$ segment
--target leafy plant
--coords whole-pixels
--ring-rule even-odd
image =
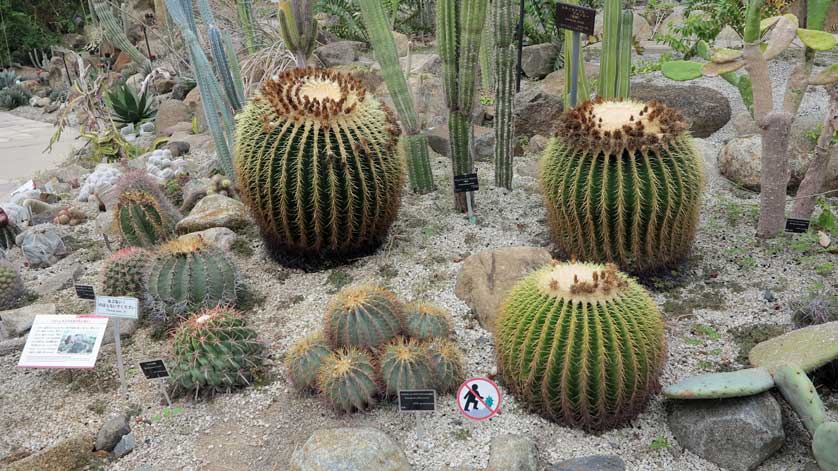
[[[0,109],[6,109],[10,110],[22,106],[28,105],[32,94],[25,88],[19,85],[14,85],[14,86],[0,90]]]
[[[650,445],[651,450],[658,450],[669,449],[671,446],[665,436],[659,436],[654,439]]]
[[[29,63],[29,52],[35,49],[47,49],[52,46],[60,43],[63,34],[76,32],[84,27],[84,14],[79,15],[79,2],[58,2],[51,0],[0,0],[0,18],[2,18],[2,35],[0,35],[0,64],[20,63],[25,64]]]
[[[0,90],[2,90],[16,85],[19,78],[16,72],[10,69],[0,71]]]
[[[156,115],[156,111],[149,100],[147,88],[140,96],[127,84],[123,83],[106,92],[106,101],[109,107],[114,121],[122,125],[131,124],[137,125],[151,119]]]
[[[361,11],[357,4],[351,0],[319,0],[315,7],[315,12],[326,14],[331,18],[325,28],[340,38],[346,40],[351,40],[368,42],[368,35],[361,20]]]

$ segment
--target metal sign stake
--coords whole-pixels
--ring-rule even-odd
[[[125,378],[122,354],[120,334],[120,318],[113,318],[114,324],[115,347],[117,356],[117,364],[120,381],[120,395],[126,398],[128,397]]]
[[[577,31],[572,31],[572,37],[571,72],[571,78],[569,100],[569,107],[574,108],[577,104],[579,67],[580,45],[580,33]]]

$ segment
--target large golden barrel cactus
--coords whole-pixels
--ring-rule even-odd
[[[666,349],[663,320],[653,300],[643,288],[613,265],[555,262],[523,279],[512,289],[503,302],[496,326],[495,338],[499,374],[506,387],[533,411],[549,419],[587,430],[608,429],[630,420],[644,408],[650,396],[659,390],[658,378],[665,361]]]
[[[236,154],[235,161],[242,199],[249,208],[271,252],[276,256],[337,257],[370,251],[381,243],[397,214],[404,177],[404,165],[398,144],[400,130],[392,113],[350,76],[331,71],[310,68],[288,71],[267,82],[237,118]]]
[[[685,257],[690,250],[698,222],[703,173],[701,160],[693,146],[686,123],[678,112],[654,101],[647,104],[633,101],[598,101],[581,104],[563,115],[558,132],[545,149],[541,171],[542,187],[552,234],[555,244],[568,255],[585,261],[612,262],[629,271],[646,272],[673,265]]]

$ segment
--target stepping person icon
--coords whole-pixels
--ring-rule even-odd
[[[471,390],[469,390],[463,398],[466,400],[464,408],[464,411],[467,412],[470,410],[470,405],[473,404],[475,410],[479,408],[479,404],[477,398],[483,399],[483,396],[480,395],[478,391],[478,385],[476,384],[471,385]]]

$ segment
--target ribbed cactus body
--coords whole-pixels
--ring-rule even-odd
[[[145,287],[146,270],[152,257],[151,252],[135,247],[128,247],[113,253],[104,263],[101,274],[102,294],[109,296],[129,296],[142,299]]]
[[[418,342],[412,339],[398,338],[384,347],[379,360],[381,376],[383,381],[386,395],[393,397],[398,395],[399,390],[418,389],[426,389],[433,388],[436,382],[427,350]]]
[[[339,350],[324,358],[318,374],[317,385],[325,400],[337,411],[345,412],[362,411],[372,407],[375,403],[379,388],[376,378],[376,370],[369,354],[353,348]]]
[[[203,308],[236,304],[238,277],[234,265],[222,252],[209,246],[198,238],[187,241],[174,240],[164,245],[150,265],[146,285],[146,301],[153,310],[155,319],[164,323],[174,321],[176,317],[197,311]]]
[[[304,338],[296,343],[286,355],[285,364],[291,378],[293,384],[299,390],[305,391],[314,388],[316,384],[317,374],[321,367],[324,359],[332,353],[330,346],[322,333],[317,333]]]
[[[653,300],[642,287],[614,267],[580,263],[556,264],[541,269],[520,281],[508,294],[500,311],[495,336],[499,372],[507,388],[531,409],[547,418],[572,426],[593,430],[608,429],[628,421],[643,409],[649,397],[659,389],[658,377],[665,361],[665,341],[663,320]]]
[[[240,312],[226,308],[217,308],[198,312],[180,326],[175,334],[173,342],[173,353],[175,365],[171,372],[174,383],[183,389],[198,392],[208,390],[212,392],[222,392],[249,385],[253,382],[255,374],[262,365],[263,345],[258,341],[256,332],[247,326]]]
[[[554,242],[569,256],[588,261],[615,262],[625,269],[637,272],[650,271],[675,264],[688,254],[696,231],[703,180],[702,163],[686,130],[687,125],[678,113],[655,102],[644,104],[631,101],[605,102],[585,102],[562,117],[559,131],[546,148],[542,163],[542,185],[549,222]]]
[[[114,214],[115,223],[126,246],[151,247],[168,240],[174,235],[175,221],[172,216],[166,210],[158,198],[151,193],[139,190],[129,190],[124,192],[119,196]]]
[[[464,379],[464,368],[462,354],[455,343],[447,339],[437,338],[426,344],[437,391],[442,393],[449,392],[455,392]]]
[[[345,347],[349,346],[371,348],[379,346],[389,341],[401,333],[402,329],[402,317],[399,304],[394,294],[387,290],[376,286],[354,286],[343,289],[332,299],[326,309],[325,322],[325,334],[331,344],[335,347]]]
[[[423,302],[417,302],[406,305],[404,309],[404,326],[405,334],[413,339],[423,340],[435,338],[447,338],[451,332],[451,323],[450,314],[446,311],[438,306]]]
[[[235,163],[240,180],[241,196],[260,228],[266,243],[274,255],[300,257],[341,257],[374,249],[383,241],[398,211],[403,180],[403,160],[398,151],[399,129],[391,112],[363,89],[359,82],[347,75],[316,69],[298,69],[281,74],[276,80],[269,81],[238,117]]]
[[[0,310],[10,309],[15,307],[24,293],[24,286],[17,269],[12,265],[4,260],[0,260]]]
[[[513,173],[512,169],[514,141],[513,106],[515,91],[515,80],[516,46],[514,40],[516,2],[512,0],[495,0],[492,5],[492,18],[494,26],[495,40],[495,51],[494,55],[496,75],[495,92],[495,119],[494,128],[496,145],[494,150],[495,168],[495,186],[511,189]]]
[[[114,14],[111,6],[108,2],[101,0],[93,0],[91,3],[95,15],[99,20],[106,38],[115,46],[126,53],[136,65],[146,72],[151,70],[151,61],[141,53],[130,41],[126,34],[124,28],[128,25],[121,25]]]

